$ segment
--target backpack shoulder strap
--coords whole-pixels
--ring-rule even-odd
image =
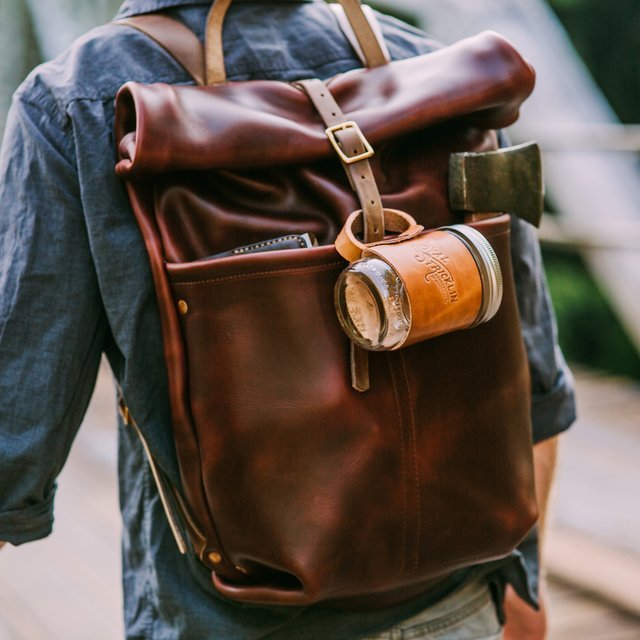
[[[364,66],[368,66],[366,56],[362,49],[351,24],[342,5],[333,3],[328,5],[333,12],[339,24],[341,29]],[[390,62],[390,55],[382,34],[382,30],[373,10],[367,5],[362,5],[363,13],[377,41],[381,51],[387,62]]]
[[[162,14],[146,14],[118,20],[112,23],[116,25],[132,27],[148,36],[169,53],[194,79],[200,85],[205,85],[204,72],[204,48],[195,34],[181,22]]]
[[[198,85],[205,85],[205,76],[204,47],[195,34],[181,22],[162,14],[146,14],[122,19],[112,22],[116,25],[132,27],[148,36],[174,58],[194,79]],[[342,6],[338,4],[331,4],[330,7],[333,11],[341,29],[362,62],[366,65],[366,59]],[[381,29],[373,11],[367,6],[363,6],[364,13],[386,59],[390,59],[389,53],[383,38]]]

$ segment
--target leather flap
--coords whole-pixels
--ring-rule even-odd
[[[294,85],[277,81],[260,80],[203,87],[126,83],[116,98],[116,133],[120,160],[116,168],[118,174],[130,178],[169,171],[193,169],[242,169],[313,162],[334,154],[320,119],[305,93]],[[533,90],[535,74],[532,68],[504,38],[492,32],[485,32],[435,52],[370,69],[359,69],[336,77],[328,83],[332,93],[349,119],[355,120],[372,145],[455,119],[480,128],[493,129],[509,126],[517,119],[520,106]]]

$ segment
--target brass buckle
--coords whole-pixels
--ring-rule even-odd
[[[342,161],[347,164],[351,164],[371,157],[375,152],[365,137],[358,125],[355,121],[346,121],[346,122],[329,127],[325,131],[326,135]],[[335,135],[338,131],[348,130],[352,128],[366,150],[354,156],[347,156]]]

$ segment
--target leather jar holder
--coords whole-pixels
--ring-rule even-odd
[[[503,289],[500,265],[491,244],[479,231],[466,224],[446,226],[426,232],[408,214],[385,208],[385,227],[399,235],[366,245],[356,239],[362,223],[362,212],[355,212],[349,218],[336,243],[337,250],[352,263],[340,274],[335,289],[335,304],[338,317],[345,332],[359,347],[375,351],[393,350],[457,330],[472,327],[491,319],[499,309]]]

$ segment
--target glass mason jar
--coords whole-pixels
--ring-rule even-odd
[[[335,304],[339,320],[348,337],[361,347],[373,351],[392,350],[456,330],[475,326],[491,319],[498,311],[502,298],[503,286],[500,265],[492,246],[482,234],[471,226],[459,224],[440,228],[407,241],[371,246],[364,251],[361,259],[353,263],[340,275],[335,288]]]

